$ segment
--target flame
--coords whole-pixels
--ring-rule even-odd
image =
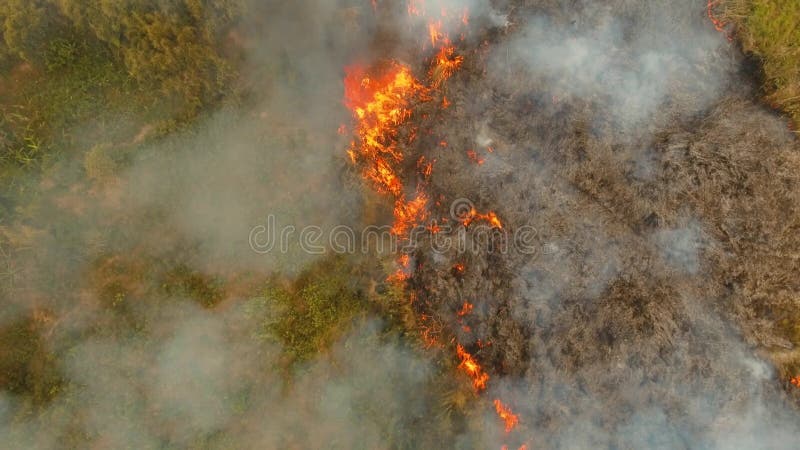
[[[411,229],[427,221],[429,197],[425,190],[425,185],[433,170],[433,163],[420,156],[416,166],[423,179],[412,196],[408,193],[401,176],[405,167],[402,146],[416,141],[417,130],[405,126],[411,117],[415,103],[432,100],[431,92],[438,88],[462,66],[465,57],[459,55],[444,30],[442,20],[428,22],[427,37],[436,52],[429,66],[425,84],[416,78],[409,67],[393,60],[370,70],[357,65],[346,68],[344,104],[351,110],[354,123],[350,130],[354,138],[346,151],[353,164],[360,167],[364,178],[370,182],[378,192],[391,196],[394,201],[394,220],[392,231],[396,236],[407,237]],[[490,377],[471,354],[462,345],[456,344],[456,352],[460,361],[458,368],[467,374],[477,392],[485,390]],[[419,317],[420,336],[426,347],[442,347],[443,326],[435,317],[421,313]],[[464,227],[476,220],[484,220],[496,228],[502,228],[502,224],[494,211],[482,215],[473,209],[463,221]],[[398,271],[388,279],[402,282],[410,277],[411,259],[407,253],[397,259]],[[498,400],[494,400],[495,408],[505,422],[507,433],[518,423],[518,417]],[[408,15],[421,17],[426,15],[424,0],[407,0]],[[462,318],[472,312],[474,306],[466,301],[457,315]],[[466,9],[455,19],[467,26],[469,22],[469,13]],[[443,94],[440,107],[447,109],[451,103]],[[463,264],[455,264],[455,273],[463,273],[465,269]],[[440,230],[435,221],[427,227],[434,233]],[[349,128],[343,125],[337,130],[344,135]],[[442,8],[442,17],[449,19],[447,11]],[[491,343],[483,344],[480,340],[476,344],[481,348]],[[410,301],[416,304],[417,298],[412,294]],[[448,147],[447,142],[443,140],[438,145]],[[484,162],[474,155],[477,164]],[[464,330],[469,331],[469,327],[461,323]],[[372,0],[373,7],[377,9],[377,2]]]
[[[723,33],[728,41],[732,41],[733,37],[726,32],[725,28],[728,23],[722,20],[717,18],[714,13],[714,8],[721,4],[721,0],[708,0],[707,5],[707,14],[715,29],[719,32]]]
[[[495,409],[498,415],[503,421],[505,425],[505,429],[506,433],[510,432],[515,428],[519,421],[519,419],[508,406],[504,405],[500,400],[496,399],[495,398],[494,403]]]
[[[489,377],[475,360],[472,355],[467,352],[459,343],[456,348],[458,357],[461,359],[461,363],[459,364],[458,368],[464,371],[472,380],[474,388],[478,391],[484,390],[489,379]]]
[[[798,375],[790,380],[791,384],[792,384],[797,387],[800,388],[800,375]]]
[[[442,21],[433,21],[428,24],[428,33],[432,47],[436,47],[437,41],[444,39],[445,37],[442,31]]]
[[[425,156],[421,156],[417,162],[417,167],[420,172],[425,178],[429,178],[433,171],[433,161],[427,161]]]
[[[427,218],[427,212],[426,208],[428,201],[427,195],[422,192],[418,192],[416,198],[410,201],[407,201],[403,199],[399,200],[395,203],[394,213],[395,221],[392,231],[396,236],[406,236],[410,229],[422,222]]]
[[[451,45],[446,45],[440,49],[435,58],[434,63],[429,72],[429,76],[431,79],[434,88],[439,86],[453,75],[461,66],[464,60],[463,56],[455,54],[455,48]]]
[[[474,305],[468,302],[465,302],[462,307],[457,314],[458,314],[459,317],[463,317],[471,313],[474,308]]]
[[[398,197],[402,195],[403,187],[396,171],[397,164],[403,160],[403,155],[397,147],[399,127],[411,117],[410,101],[425,89],[413,76],[408,67],[393,62],[383,76],[372,79],[363,68],[357,66],[348,68],[345,80],[345,104],[353,113],[356,123],[355,131],[356,137],[349,148],[348,153],[354,162],[364,162],[364,176],[375,184],[378,190]]]
[[[476,164],[481,165],[485,163],[485,161],[482,157],[481,159],[474,150],[469,150],[466,152],[469,159]]]
[[[472,208],[465,218],[462,220],[462,224],[467,227],[473,222],[477,220],[482,220],[487,222],[494,228],[502,229],[503,227],[502,223],[496,213],[491,211],[485,214],[478,213],[476,209]]]

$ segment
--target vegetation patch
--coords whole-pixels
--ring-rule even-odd
[[[723,19],[736,25],[737,35],[745,51],[755,55],[761,60],[764,76],[764,90],[768,101],[775,107],[780,108],[790,115],[796,128],[800,125],[800,0],[726,0],[723,4]]]

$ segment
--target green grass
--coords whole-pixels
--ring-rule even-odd
[[[738,37],[745,51],[749,52],[759,57],[762,63],[766,98],[773,106],[782,109],[793,119],[796,130],[800,125],[800,0],[727,0],[724,5],[723,17],[736,24]]]
[[[289,363],[306,361],[328,348],[339,337],[346,333],[354,320],[368,310],[367,300],[357,289],[353,280],[353,269],[345,257],[332,257],[314,264],[307,269],[294,281],[288,284],[274,279],[266,289],[263,297],[256,300],[257,305],[277,314],[267,314],[268,318],[264,325],[265,335],[277,340],[281,345]]]

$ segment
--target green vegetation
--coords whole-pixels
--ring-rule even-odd
[[[154,129],[166,132],[221,104],[235,89],[235,62],[223,56],[225,35],[235,23],[241,7],[236,0],[193,0],[160,2],[91,0],[0,0],[0,108],[0,181],[24,191],[21,178],[32,169],[46,169],[66,153],[85,152],[101,141],[117,144],[139,143],[144,137],[142,130]],[[96,151],[86,163],[93,178],[109,168],[108,160],[98,161]]]
[[[362,314],[366,305],[364,297],[353,290],[351,278],[345,266],[344,260],[338,258],[326,261],[309,269],[289,287],[284,287],[275,283],[267,289],[264,297],[267,302],[274,303],[280,311],[277,321],[267,325],[268,330],[279,338],[285,352],[292,361],[302,361],[307,360],[328,347],[348,329],[350,324],[356,316]]]
[[[793,119],[796,126],[800,128],[800,0],[727,0],[724,5],[724,17],[737,25],[737,36],[746,51],[758,56],[762,63],[767,100],[788,113]]]
[[[370,312],[385,319],[384,332],[389,334],[412,328],[408,321],[412,315],[401,306],[408,303],[399,300],[402,293],[397,286],[388,286],[380,293],[367,291],[364,274],[369,272],[363,261],[357,261],[354,257],[332,256],[313,263],[293,280],[273,279],[268,282],[263,295],[251,301],[250,307],[254,314],[263,316],[262,337],[271,340],[276,340],[282,349],[288,365],[309,360],[330,348],[332,344],[350,332],[352,323],[363,321]],[[381,272],[376,276],[386,276]]]

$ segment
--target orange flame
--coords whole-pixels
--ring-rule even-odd
[[[798,375],[790,380],[791,384],[792,384],[797,387],[800,388],[800,375]]]
[[[433,161],[427,161],[425,156],[421,156],[417,162],[417,167],[420,172],[425,178],[429,178],[433,171]]]
[[[471,355],[459,344],[456,347],[458,357],[462,360],[458,367],[466,373],[472,380],[474,388],[478,391],[484,390],[489,379],[489,377]]]
[[[519,421],[519,419],[508,406],[504,405],[500,400],[496,399],[495,398],[494,403],[495,409],[500,418],[502,419],[505,425],[505,429],[506,433],[510,432],[515,428]]]
[[[345,82],[345,103],[352,111],[357,123],[355,128],[356,138],[351,144],[348,154],[354,162],[365,161],[364,176],[375,184],[377,189],[382,192],[390,193],[397,197],[401,196],[403,187],[394,167],[404,158],[397,145],[399,127],[412,115],[408,103],[425,88],[411,75],[410,68],[393,63],[383,76],[375,79],[370,77],[362,67],[348,67]]]
[[[722,20],[717,18],[714,13],[714,8],[720,4],[722,0],[708,0],[707,5],[707,14],[710,20],[717,31],[723,33],[728,41],[732,41],[733,37],[726,32],[725,28],[728,23]]]
[[[485,163],[485,161],[482,157],[481,159],[474,150],[467,150],[467,155],[470,160],[476,164],[481,165]]]
[[[464,57],[459,55],[455,55],[455,48],[449,44],[440,49],[435,58],[434,63],[429,72],[429,77],[431,78],[433,87],[437,87],[452,76],[461,66],[464,60]]]
[[[401,145],[415,142],[417,129],[408,130],[405,142],[401,142],[401,130],[411,117],[413,106],[417,101],[431,101],[430,91],[438,88],[462,66],[465,57],[457,54],[449,38],[443,31],[442,20],[428,23],[428,37],[433,47],[440,46],[429,67],[427,84],[423,84],[415,78],[409,67],[396,62],[391,62],[371,71],[359,66],[346,68],[344,104],[351,110],[355,124],[352,128],[353,139],[347,151],[352,163],[361,166],[363,177],[371,182],[377,191],[392,196],[394,200],[394,221],[392,233],[405,237],[413,227],[423,223],[427,219],[429,198],[423,189],[424,183],[418,187],[414,197],[409,199],[401,177],[404,155]],[[468,375],[476,391],[485,390],[490,377],[471,354],[457,343],[456,350],[460,362],[458,368]],[[419,323],[422,339],[427,347],[441,346],[442,325],[431,316],[420,314]],[[502,224],[494,212],[479,214],[474,208],[462,222],[466,226],[476,220],[484,220],[496,228],[502,228]],[[495,400],[495,408],[505,423],[507,432],[514,428],[519,418],[499,400]],[[411,260],[407,253],[398,258],[398,271],[388,279],[400,281],[408,279]],[[407,9],[411,16],[425,16],[424,0],[408,0]],[[433,164],[420,157],[417,161],[417,169],[427,180],[432,174]],[[473,311],[474,306],[466,301],[457,315],[462,318]],[[469,21],[468,11],[464,10],[460,17],[462,24],[467,25]],[[440,104],[443,109],[450,107],[450,102],[444,95]],[[464,273],[464,264],[455,264],[455,273]],[[429,229],[438,233],[439,226],[433,221]],[[477,345],[481,348],[491,344],[478,341]],[[343,125],[338,131],[343,135],[348,129]],[[447,147],[447,141],[441,141],[440,146]],[[461,323],[465,331],[469,331],[469,327]],[[443,8],[442,17],[449,17]],[[410,301],[415,304],[416,298],[412,295]],[[377,3],[373,0],[373,7],[377,9]]]
[[[433,21],[428,24],[428,32],[431,43],[434,48],[439,40],[444,39],[444,35],[442,32],[442,21]]]
[[[394,213],[395,223],[391,231],[398,236],[406,236],[411,228],[424,221],[427,216],[427,212],[426,208],[428,200],[427,195],[422,192],[418,192],[417,197],[410,201],[398,200],[395,204]]]
[[[467,227],[473,222],[477,220],[483,220],[487,222],[494,228],[502,229],[503,227],[502,223],[496,213],[490,211],[489,213],[483,214],[478,213],[476,209],[472,208],[467,216],[462,220],[462,224]]]
[[[468,302],[465,302],[462,307],[457,314],[458,314],[459,317],[463,317],[471,313],[474,308],[474,305]]]

